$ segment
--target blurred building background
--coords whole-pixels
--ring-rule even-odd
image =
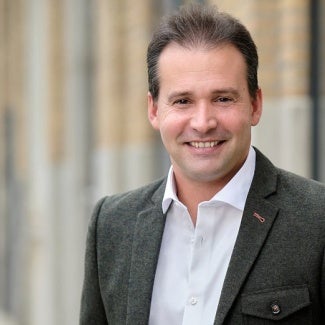
[[[185,1],[174,0],[0,0],[0,325],[77,325],[83,272],[83,260],[87,223],[95,202],[104,195],[131,189],[164,175],[168,167],[168,159],[160,143],[159,136],[153,132],[146,118],[147,79],[145,61],[146,47],[154,27],[161,15],[172,10]],[[241,19],[246,24],[256,41],[260,55],[260,84],[264,92],[264,114],[261,124],[253,130],[254,144],[267,154],[277,165],[302,175],[325,181],[325,69],[324,61],[325,49],[325,5],[323,0],[244,0],[216,0],[211,2]]]

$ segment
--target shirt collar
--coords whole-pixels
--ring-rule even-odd
[[[209,201],[207,203],[219,202],[223,202],[228,204],[242,211],[243,211],[254,174],[255,169],[256,157],[256,151],[251,146],[249,152],[245,162],[241,168],[227,184]],[[165,191],[163,199],[162,204],[163,213],[166,213],[170,205],[174,201],[179,202],[176,192],[176,186],[173,173],[172,165],[169,170]]]

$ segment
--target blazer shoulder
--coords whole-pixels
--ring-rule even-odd
[[[112,216],[134,215],[134,214],[152,207],[161,205],[162,200],[165,188],[166,178],[162,178],[144,186],[133,190],[108,196],[102,198],[98,201],[94,210],[93,216],[100,218],[104,218],[109,215]]]
[[[311,199],[316,199],[318,200],[325,197],[325,184],[298,175],[286,170],[276,167],[259,151],[255,147],[256,155],[256,168],[252,186],[253,189],[267,196],[277,193],[289,198],[290,197],[294,198],[302,196]],[[325,205],[325,199],[323,201]]]
[[[253,204],[257,198],[262,197],[271,203],[276,207],[287,212],[291,211],[293,214],[303,216],[308,215],[316,221],[325,220],[325,184],[298,175],[275,166],[261,153],[256,149],[257,155],[256,168],[254,177],[249,195],[249,202]]]
[[[278,187],[289,195],[290,194],[294,196],[301,197],[308,200],[310,203],[315,202],[321,203],[321,204],[325,205],[325,184],[317,181],[300,176],[288,171],[278,168]]]
[[[276,194],[275,196],[269,198],[276,206],[280,208],[280,215],[284,216],[285,224],[289,225],[295,224],[295,230],[299,226],[303,228],[305,233],[310,232],[313,236],[324,243],[325,219],[325,187],[322,183],[309,179],[303,177],[281,169],[278,169],[278,184]]]

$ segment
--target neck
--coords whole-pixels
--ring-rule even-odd
[[[175,176],[176,185],[178,198],[187,208],[191,218],[194,225],[196,224],[197,216],[198,206],[201,202],[208,201],[218,192],[223,188],[226,183],[206,182],[196,182],[190,181],[186,179],[181,179]]]

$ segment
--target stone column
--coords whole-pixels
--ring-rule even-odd
[[[147,97],[148,87],[146,67],[146,53],[147,47],[151,33],[151,0],[146,0],[139,2],[130,0],[126,0],[124,13],[125,35],[123,42],[124,46],[124,73],[122,102],[123,104],[123,122],[122,126],[123,134],[123,155],[122,162],[124,173],[123,177],[126,188],[134,188],[144,184],[153,178],[155,171],[154,167],[157,160],[155,156],[155,150],[157,136],[153,132],[152,128],[147,119]]]
[[[7,208],[6,177],[6,151],[7,147],[6,142],[6,113],[8,85],[7,74],[8,74],[7,67],[7,55],[6,51],[8,47],[6,43],[7,37],[7,20],[6,9],[7,5],[6,0],[0,0],[0,87],[3,91],[0,95],[0,312],[5,313],[7,297],[7,283],[6,279],[7,273],[6,265],[7,259],[7,254],[6,250],[7,246],[7,234],[6,230]]]
[[[325,24],[324,20],[325,12],[325,1],[319,0],[320,11],[319,12],[319,18],[318,20],[320,24],[319,29],[320,27],[320,33],[318,42],[319,50],[319,62],[320,66],[319,75],[319,90],[318,90],[320,98],[319,99],[320,117],[319,128],[320,126],[319,135],[319,155],[320,159],[319,163],[320,167],[320,180],[325,183],[325,149],[324,151],[325,145],[325,64],[324,60],[325,56]]]
[[[0,67],[1,71],[0,75],[0,133],[0,157],[0,199],[1,203],[0,214],[0,238],[0,309],[5,309],[5,313],[10,315],[7,320],[15,320],[24,319],[25,313],[24,296],[25,278],[21,270],[25,268],[26,227],[24,210],[26,201],[25,187],[26,183],[25,175],[27,162],[26,155],[27,151],[25,122],[26,118],[26,111],[24,85],[24,73],[25,41],[23,33],[24,29],[24,2],[19,0],[15,1],[3,0],[0,3],[1,18],[0,39]]]
[[[69,265],[68,263],[64,269],[65,264],[68,259],[75,261],[76,254],[70,251],[70,246],[66,247],[66,233],[69,229],[69,221],[70,219],[65,210],[65,198],[73,196],[73,192],[69,193],[70,188],[66,185],[73,183],[71,178],[67,177],[67,150],[66,145],[68,133],[67,129],[74,127],[66,123],[68,109],[66,105],[67,85],[67,72],[65,38],[66,33],[66,29],[64,0],[58,0],[48,2],[48,9],[47,20],[48,27],[47,31],[48,35],[48,50],[46,59],[47,63],[47,73],[48,101],[47,106],[49,112],[47,118],[48,153],[50,165],[50,181],[52,209],[50,213],[51,223],[51,230],[54,242],[50,253],[53,260],[52,266],[53,270],[52,280],[54,287],[51,293],[52,297],[52,307],[54,311],[51,321],[54,324],[67,324],[67,319],[71,320],[71,314],[76,317],[75,307],[70,303],[71,293],[78,290],[74,281],[70,282],[66,279],[68,274],[70,274]],[[71,235],[71,241],[76,239]]]
[[[24,296],[26,309],[26,316],[24,320],[27,324],[44,324],[55,325],[54,296],[54,270],[55,262],[53,254],[54,246],[54,206],[51,179],[50,152],[49,143],[49,118],[50,114],[49,99],[49,66],[48,62],[50,38],[49,31],[49,1],[31,0],[26,7],[26,44],[27,48],[26,57],[26,74],[25,78],[27,117],[26,124],[27,132],[28,163],[27,172],[28,178],[27,197],[27,227],[28,231],[26,251],[26,262],[27,268],[23,271],[27,282],[26,292]]]
[[[90,169],[90,164],[92,152],[92,116],[93,112],[92,101],[92,36],[92,1],[71,0],[67,1],[62,0],[63,47],[64,67],[64,93],[62,103],[64,114],[62,119],[64,135],[62,139],[64,153],[59,161],[54,167],[56,171],[54,175],[58,175],[58,180],[56,186],[56,198],[59,206],[58,213],[54,217],[56,221],[57,256],[56,262],[58,273],[56,277],[58,287],[57,291],[59,319],[55,324],[74,325],[78,319],[80,304],[80,298],[83,276],[83,267],[86,227],[90,216],[89,205],[91,200],[89,197],[91,188]]]
[[[117,0],[105,1],[107,0],[96,0],[94,8],[94,55],[95,59],[94,66],[94,126],[95,146],[93,154],[94,186],[94,201],[105,195],[113,193],[121,189],[121,181],[120,177],[121,173],[120,159],[122,142],[122,136],[125,130],[122,124],[123,102],[124,90],[122,81],[123,67],[123,57],[122,53],[123,39],[123,13],[122,9],[123,1]]]

